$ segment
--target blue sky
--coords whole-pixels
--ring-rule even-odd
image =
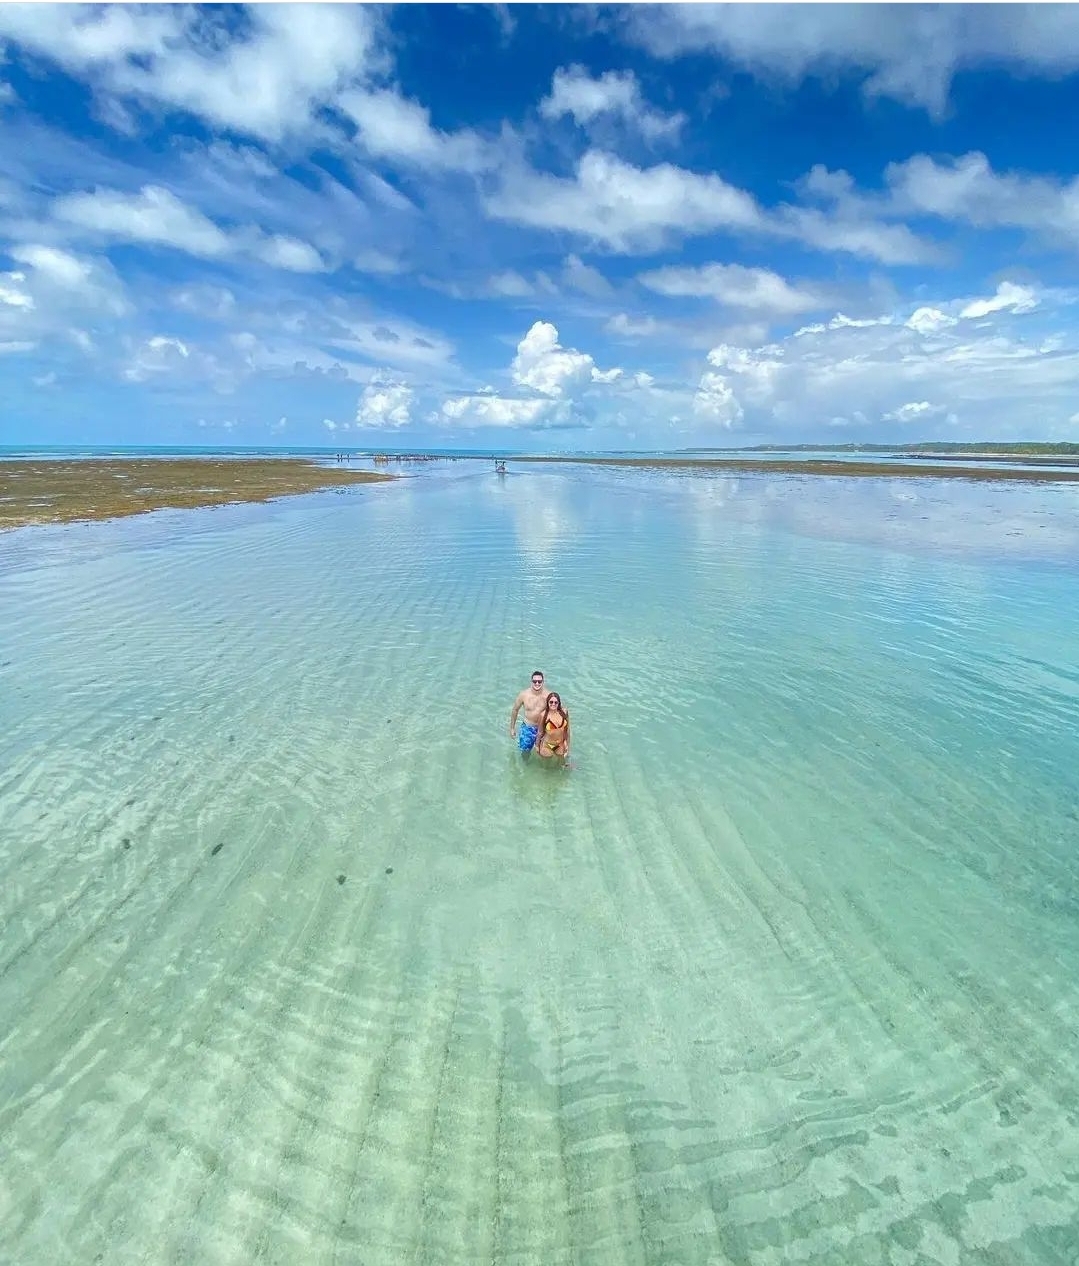
[[[1032,438],[1079,440],[1079,6],[848,5],[252,7],[62,6],[0,5],[0,444],[456,446],[535,450]]]

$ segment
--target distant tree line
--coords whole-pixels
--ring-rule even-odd
[[[741,451],[764,452],[781,451],[862,452],[957,453],[980,453],[1010,455],[1079,455],[1079,443],[1057,442],[984,442],[962,443],[936,441],[910,444],[882,444],[860,443],[832,444],[780,444],[760,445],[739,449],[701,449],[693,451]]]

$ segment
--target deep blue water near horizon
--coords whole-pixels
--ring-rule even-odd
[[[399,481],[283,500],[0,534],[0,894],[0,1241],[0,1260],[18,1262],[661,1263],[1063,1263],[1079,1255],[1079,497],[1076,487],[744,475],[515,464],[501,477],[479,462],[414,467]],[[573,769],[522,762],[505,732],[511,700],[541,666],[574,717]]]

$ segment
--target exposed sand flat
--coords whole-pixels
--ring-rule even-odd
[[[147,459],[0,461],[0,529],[34,524],[107,519],[167,508],[190,508],[238,502],[258,502],[330,488],[391,479],[389,475],[362,470],[322,466],[300,459],[261,458],[257,459],[153,458]]]
[[[955,465],[908,464],[891,461],[866,461],[817,459],[797,460],[781,459],[599,456],[589,457],[551,455],[526,458],[531,462],[571,462],[598,465],[631,466],[641,468],[664,468],[857,477],[925,477],[975,480],[1057,482],[1079,482],[1079,467],[1071,470],[1042,469],[1035,466],[1025,469],[995,469],[986,466],[968,469]],[[1009,457],[996,460],[1020,461]]]
[[[976,462],[1005,462],[1026,465],[1079,466],[1079,457],[1074,452],[1054,453],[1039,453],[978,451],[936,452],[912,451],[907,456],[920,460],[959,462],[967,461]]]

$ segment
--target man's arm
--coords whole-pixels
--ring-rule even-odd
[[[512,737],[515,731],[515,726],[519,710],[522,706],[523,702],[523,692],[520,692],[516,698],[513,705],[510,717],[509,726],[509,732]]]

